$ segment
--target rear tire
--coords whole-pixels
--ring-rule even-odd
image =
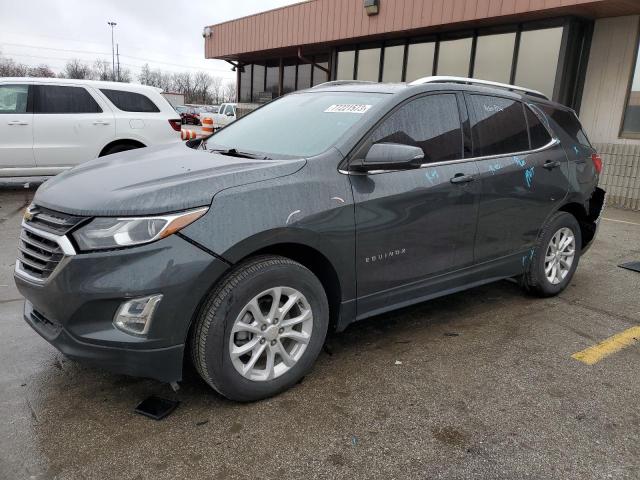
[[[523,277],[524,286],[529,291],[541,297],[555,296],[564,290],[570,282],[577,268],[580,259],[582,238],[579,224],[573,215],[565,212],[557,212],[549,220],[540,232],[526,271]]]
[[[329,320],[328,302],[322,285],[315,275],[302,265],[287,258],[276,256],[259,256],[250,259],[237,266],[210,293],[196,319],[190,338],[190,347],[193,363],[202,378],[219,393],[232,400],[245,402],[258,400],[278,394],[299,382],[311,369],[324,344]]]

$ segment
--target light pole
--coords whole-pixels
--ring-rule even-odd
[[[111,27],[112,45],[112,79],[115,80],[115,60],[114,41],[114,28],[117,24],[118,23],[112,21],[108,21],[107,24]]]

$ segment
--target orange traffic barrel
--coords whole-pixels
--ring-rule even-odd
[[[213,119],[208,117],[205,117],[202,121],[202,130],[203,134],[207,135],[213,133],[214,129],[213,123]]]
[[[181,132],[181,139],[184,140],[191,140],[196,138],[196,133],[194,130],[182,129]]]

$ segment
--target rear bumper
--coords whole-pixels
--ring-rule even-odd
[[[581,254],[584,255],[591,247],[597,235],[606,203],[606,192],[598,186],[589,201],[589,222],[586,226],[589,237],[583,246]]]

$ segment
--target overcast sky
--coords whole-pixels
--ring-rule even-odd
[[[0,17],[0,54],[29,65],[47,64],[56,71],[61,70],[68,59],[77,58],[90,63],[101,57],[111,62],[111,30],[106,21],[116,21],[115,40],[119,43],[121,67],[129,68],[134,79],[147,61],[152,68],[159,68],[168,71],[203,70],[213,75],[235,78],[227,62],[204,59],[203,27],[294,3],[301,0],[189,0],[184,2],[172,0],[30,0],[14,3],[15,8],[9,8],[10,0],[0,0],[3,5]]]

